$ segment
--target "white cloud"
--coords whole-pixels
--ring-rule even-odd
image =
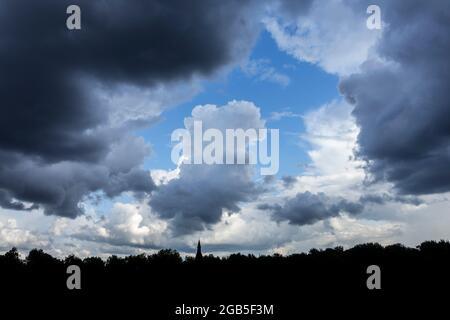
[[[58,218],[54,223],[52,229],[53,234],[57,236],[72,237],[76,239],[95,242],[119,246],[127,246],[158,247],[164,239],[164,234],[167,228],[167,223],[157,218],[151,211],[147,204],[144,201],[140,203],[124,203],[118,202],[114,203],[107,216],[98,217],[94,210],[88,215],[80,216],[74,220],[70,220],[66,218]]]
[[[201,91],[202,89],[199,79],[191,79],[191,81],[162,83],[152,86],[142,87],[125,84],[116,85],[112,87],[106,86],[91,80],[88,85],[92,88],[97,98],[108,108],[109,124],[114,127],[119,127],[125,124],[132,123],[147,125],[157,120],[160,116],[162,112],[191,99]]]
[[[293,22],[289,17],[267,17],[264,22],[266,27],[276,42],[279,48],[301,61],[317,64],[327,72],[342,75],[346,75],[357,71],[361,63],[363,63],[371,53],[370,50],[380,35],[380,31],[369,30],[366,26],[367,16],[365,10],[356,11],[342,0],[320,1],[315,0],[311,5],[307,14],[301,16]]]
[[[310,145],[311,164],[304,173],[298,176],[294,188],[286,190],[280,182],[276,190],[263,195],[259,200],[243,204],[239,213],[234,213],[224,210],[219,221],[208,229],[191,234],[175,237],[167,233],[167,224],[152,215],[149,208],[138,207],[134,204],[115,205],[110,217],[98,221],[97,229],[93,229],[97,235],[103,233],[108,234],[102,238],[104,250],[112,250],[110,246],[124,246],[137,244],[150,246],[156,244],[169,247],[177,247],[182,251],[194,245],[199,238],[216,254],[226,254],[232,251],[267,253],[275,252],[288,253],[308,250],[313,247],[320,248],[341,245],[348,247],[361,242],[376,241],[386,244],[402,241],[410,245],[415,245],[426,238],[425,236],[409,237],[405,236],[405,230],[420,230],[419,216],[416,212],[421,212],[433,204],[418,207],[400,203],[389,203],[371,206],[362,216],[352,217],[345,214],[307,226],[300,226],[291,225],[286,222],[277,223],[271,218],[269,213],[255,209],[259,203],[279,201],[281,197],[290,196],[303,191],[324,192],[332,196],[340,196],[356,200],[367,191],[379,193],[389,190],[391,186],[386,184],[368,187],[364,185],[364,172],[359,161],[352,159],[358,129],[351,114],[352,107],[343,101],[333,101],[303,116],[306,132],[300,137]],[[200,106],[196,108],[192,118],[185,123],[188,127],[194,118],[206,120],[207,126],[217,125],[226,128],[228,123],[241,126],[242,116],[254,108],[251,104],[244,104],[237,119],[224,110],[212,105]],[[180,167],[171,171],[156,171],[152,173],[158,183],[165,184],[169,181],[179,179]],[[246,122],[255,125],[263,125],[259,117],[248,116]],[[204,172],[199,170],[192,177],[197,181]],[[234,102],[232,108],[239,108]],[[445,235],[444,227],[442,232],[437,234]],[[431,222],[428,229],[433,228]],[[434,235],[430,231],[427,236]]]
[[[11,218],[4,221],[0,221],[0,250],[8,250],[13,247],[17,247],[21,249],[30,249],[36,247],[47,247],[49,244],[49,239],[45,236],[31,231],[18,226],[17,220]]]
[[[184,164],[179,167],[176,177],[159,186],[150,199],[150,205],[160,216],[168,221],[175,236],[183,235],[209,228],[220,221],[224,210],[238,213],[241,204],[250,201],[258,195],[259,191],[253,179],[253,166],[244,164],[238,165],[228,165]],[[203,130],[213,128],[221,131],[224,136],[227,129],[237,129],[264,128],[265,122],[261,117],[260,109],[251,102],[247,101],[230,101],[226,105],[220,106],[211,104],[199,105],[193,108],[191,116],[184,119],[185,128],[194,136],[194,122],[201,121]],[[164,180],[167,176],[166,172],[161,171],[153,173]],[[201,155],[204,150],[193,150]],[[246,153],[245,149],[237,152]],[[225,144],[225,148],[230,147]],[[225,150],[224,154],[229,151]]]
[[[310,144],[312,149],[307,151],[312,163],[307,170],[307,174],[324,175],[353,172],[361,174],[363,172],[357,168],[362,165],[362,162],[353,160],[353,152],[356,145],[356,141],[359,130],[351,114],[353,107],[343,100],[336,100],[317,109],[309,113],[304,116],[305,132],[302,136],[302,139]]]
[[[171,170],[156,169],[151,171],[151,176],[153,180],[157,186],[161,185],[166,184],[172,180],[175,179],[179,178],[180,170],[180,165],[184,158],[180,157],[180,162],[175,169]]]
[[[427,239],[449,238],[447,224],[442,222],[448,220],[448,201],[446,197],[428,197],[425,204],[417,206],[399,203],[389,203],[371,206],[361,215],[351,217],[345,214],[305,226],[290,225],[286,222],[274,222],[269,213],[255,209],[259,203],[279,201],[283,197],[292,196],[301,191],[324,192],[331,196],[340,196],[355,200],[367,190],[380,193],[390,190],[390,185],[379,185],[368,187],[364,185],[364,174],[359,162],[351,158],[358,130],[351,114],[351,106],[342,101],[333,101],[303,116],[306,132],[300,137],[310,145],[311,164],[302,175],[298,175],[293,188],[285,188],[280,181],[272,191],[262,195],[260,199],[242,204],[239,214],[224,209],[218,222],[205,230],[191,234],[174,237],[169,232],[169,221],[159,218],[146,203],[146,199],[135,203],[114,202],[105,216],[99,213],[97,208],[85,203],[86,215],[71,219],[56,217],[46,217],[38,210],[26,215],[20,215],[11,220],[12,214],[4,213],[0,226],[0,242],[6,251],[14,245],[24,248],[43,247],[53,255],[62,256],[73,253],[82,257],[92,255],[107,256],[111,254],[134,254],[154,251],[161,247],[177,248],[183,253],[190,252],[199,238],[215,254],[224,255],[235,251],[259,253],[270,253],[277,252],[286,254],[318,248],[342,245],[348,247],[363,242],[376,241],[386,244],[400,242],[413,246]],[[263,126],[263,122],[251,103],[232,102],[229,108],[238,108],[237,117],[217,106],[209,105],[196,107],[191,118],[204,119],[208,126],[248,125]],[[179,179],[182,168],[178,167],[172,171],[152,170],[152,176],[157,184],[162,185]],[[206,171],[200,170],[191,174],[195,182]]]
[[[185,251],[194,245],[199,237],[218,253],[226,254],[233,251],[269,253],[273,252],[288,253],[339,245],[350,246],[360,242],[377,241],[386,244],[400,241],[410,246],[429,239],[448,238],[450,221],[448,195],[425,197],[425,203],[419,206],[392,202],[372,205],[358,217],[342,215],[307,226],[297,226],[272,220],[269,213],[255,209],[259,203],[279,201],[283,197],[291,197],[300,191],[323,192],[329,195],[354,200],[366,192],[382,193],[391,191],[390,184],[365,185],[362,163],[353,159],[353,151],[357,146],[356,140],[359,130],[351,114],[352,106],[341,100],[335,100],[303,116],[306,131],[300,138],[309,145],[308,155],[311,161],[305,171],[297,176],[293,188],[287,188],[280,182],[260,199],[243,203],[234,200],[240,207],[240,213],[225,208],[207,228],[196,233],[174,237],[169,232],[170,219],[164,220],[154,213],[145,201],[132,203],[114,202],[103,217],[96,208],[87,207],[87,214],[76,218],[46,217],[39,210],[12,218],[10,213],[3,213],[0,222],[0,249],[15,246],[23,248],[43,247],[58,255],[74,253],[80,256],[135,253],[160,247],[180,248]],[[380,36],[380,32],[366,29],[366,10],[356,11],[341,0],[321,1],[315,0],[306,14],[294,21],[289,18],[269,16],[264,22],[279,48],[299,60],[316,64],[328,72],[342,76],[358,71],[362,63],[373,54],[372,47]],[[129,122],[154,121],[167,109],[189,99],[201,90],[199,83],[192,81],[185,84],[175,83],[146,88],[119,86],[114,88],[96,87],[96,93],[110,108],[110,125],[119,127]],[[228,195],[227,190],[243,181],[244,187],[252,182],[252,175],[247,167],[225,171],[200,167],[188,169],[178,166],[173,170],[152,170],[151,175],[157,185],[161,187],[183,181],[183,186],[175,190],[186,194],[194,206],[199,200]],[[192,116],[185,119],[185,126],[190,129],[194,120],[202,120],[205,128],[262,128],[266,125],[254,103],[243,101],[233,101],[224,106],[210,105],[196,106],[192,111]],[[141,138],[123,140],[112,147],[107,166],[119,170],[138,165],[150,150]],[[290,78],[273,67],[268,60],[249,60],[241,65],[243,72],[259,81],[269,81],[283,85],[289,85]],[[273,112],[270,120],[278,120],[284,117],[299,117],[295,112]],[[168,198],[176,204],[179,198],[174,196]],[[201,186],[198,181],[210,183]],[[210,208],[208,203],[202,208]]]
[[[336,100],[308,113],[303,116],[305,131],[299,138],[309,146],[308,154],[310,162],[302,174],[298,176],[292,187],[283,191],[285,196],[295,196],[295,193],[309,191],[315,193],[321,192],[338,197],[356,200],[360,195],[365,175],[362,162],[354,159],[353,152],[357,145],[358,128],[351,113],[353,107],[343,100]]]
[[[219,106],[211,104],[201,105],[195,106],[192,111],[191,116],[184,119],[185,127],[192,132],[194,121],[202,121],[204,130],[210,128],[215,128],[222,131],[224,134],[226,129],[230,129],[241,128],[245,130],[250,128],[254,128],[256,129],[265,127],[265,121],[261,119],[260,109],[252,102],[248,101],[239,101],[233,100],[223,106]]]
[[[342,215],[308,227],[301,228],[306,231],[307,236],[300,240],[295,239],[291,242],[287,242],[273,251],[285,254],[289,254],[308,251],[312,248],[318,248],[320,249],[339,246],[343,246],[345,248],[349,248],[357,244],[369,242],[378,242],[384,245],[393,244],[404,228],[404,224],[386,221],[377,221],[353,218],[346,215]]]

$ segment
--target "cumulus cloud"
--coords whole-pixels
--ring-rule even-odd
[[[337,245],[352,246],[366,242],[377,242],[386,245],[396,243],[396,239],[402,235],[404,228],[404,223],[388,221],[378,221],[356,218],[350,215],[344,214],[339,217],[335,217],[328,220],[325,225],[328,232],[326,230],[320,240],[323,246],[331,247]],[[415,245],[419,242],[416,242],[411,244]]]
[[[238,212],[240,208],[239,204],[253,199],[260,191],[260,187],[254,182],[252,167],[248,165],[215,165],[185,164],[180,166],[179,176],[158,187],[152,196],[150,202],[151,207],[162,218],[170,220],[172,229],[175,235],[187,234],[207,228],[220,221],[223,212]],[[253,103],[245,101],[232,101],[223,106],[209,105],[196,106],[192,111],[192,116],[185,119],[185,127],[193,134],[193,121],[202,121],[204,130],[211,128],[219,129],[225,136],[225,130],[240,128],[245,130],[251,128],[264,128],[265,122],[261,119],[260,110]]]
[[[118,196],[125,191],[130,191],[139,194],[151,192],[155,187],[149,173],[139,167],[149,149],[143,139],[132,136],[126,136],[111,146],[111,150],[102,161],[87,165],[83,162],[71,161],[61,161],[54,163],[38,161],[18,155],[9,153],[3,158],[1,163],[8,166],[0,171],[0,186],[9,191],[9,196],[42,206],[46,214],[63,216],[72,218],[83,213],[83,209],[80,203],[86,196],[95,191],[102,191],[110,197]],[[121,153],[121,149],[129,147],[136,144],[139,148],[132,148],[136,153],[129,152],[126,157]],[[115,156],[118,151],[119,155]]]
[[[449,4],[438,1],[423,2],[419,1],[398,2],[394,1],[379,1],[383,23],[380,31],[368,30],[366,25],[368,1],[335,0],[325,3],[318,1],[308,1],[295,7],[292,1],[282,1],[272,7],[273,16],[266,19],[265,24],[280,48],[300,60],[317,64],[325,70],[340,76],[340,90],[347,100],[354,105],[353,115],[359,128],[357,156],[366,162],[366,171],[374,181],[387,181],[393,183],[398,192],[409,194],[426,194],[447,192],[450,187],[449,163],[450,133],[448,100],[449,64],[447,57],[450,49],[447,39],[449,24]]]
[[[312,224],[318,221],[337,216],[341,213],[344,212],[352,214],[358,214],[362,212],[363,208],[361,204],[352,202],[342,199],[332,199],[322,193],[314,194],[310,192],[305,192],[303,193],[298,193],[295,197],[288,199],[282,204],[261,204],[258,208],[262,210],[269,210],[273,212],[273,218],[277,221],[287,220],[289,223],[299,225]]]
[[[162,218],[171,220],[171,224],[175,234],[184,234],[202,230],[211,225],[220,221],[223,211],[236,212],[240,210],[239,203],[251,200],[258,194],[258,189],[252,179],[251,171],[242,165],[225,166],[213,165],[186,165],[181,168],[180,177],[171,181],[166,185],[161,186],[152,197],[150,203],[152,207]]]
[[[0,189],[0,207],[7,209],[17,210],[22,211],[30,211],[34,209],[37,209],[39,207],[36,205],[30,205],[28,206],[22,202],[13,199],[8,191]]]
[[[330,196],[343,198],[356,203],[360,196],[365,193],[364,174],[362,167],[363,162],[355,159],[352,152],[356,146],[356,141],[358,133],[358,128],[352,115],[352,106],[344,101],[340,100],[335,100],[307,113],[301,116],[306,130],[298,137],[307,148],[307,154],[310,160],[301,174],[294,176],[282,177],[277,186],[282,197],[294,198],[297,193],[311,192],[315,194],[322,193]],[[275,197],[270,201],[279,202]]]
[[[334,100],[304,115],[303,119],[305,127],[305,132],[301,136],[302,140],[308,143],[310,147],[308,154],[311,160],[311,164],[307,169],[308,174],[325,176],[330,175],[343,175],[350,174],[361,177],[363,172],[358,168],[363,162],[353,160],[353,153],[356,146],[356,141],[359,130],[352,115],[352,106],[346,102],[341,100]]]
[[[381,59],[367,61],[360,73],[344,78],[340,84],[340,90],[354,106],[353,113],[360,128],[358,139],[358,156],[367,162],[367,169],[374,181],[388,181],[393,183],[399,192],[407,194],[428,194],[450,191],[450,173],[448,169],[450,162],[450,116],[448,83],[450,79],[448,30],[450,26],[449,3],[440,1],[417,1],[399,2],[385,1],[380,4],[387,26],[375,50]]]
[[[38,234],[29,230],[24,229],[19,227],[15,219],[9,219],[5,222],[0,221],[0,250],[8,250],[12,247],[15,247],[19,249],[27,249],[27,250],[38,247],[47,247],[50,242],[48,238],[43,235]]]
[[[294,176],[283,176],[281,179],[285,188],[289,188],[291,187],[297,182],[297,178]]]
[[[196,78],[189,81],[174,81],[158,83],[151,86],[142,86],[128,84],[108,85],[104,85],[102,82],[90,80],[89,85],[94,96],[105,106],[108,126],[118,128],[141,128],[152,124],[161,120],[161,114],[165,111],[186,101],[192,98],[201,91],[201,87],[200,80]]]
[[[376,184],[367,184],[363,168],[364,162],[354,157],[354,150],[357,146],[357,140],[359,129],[352,114],[353,106],[345,101],[341,100],[335,100],[302,116],[306,131],[301,135],[301,139],[309,145],[310,149],[307,153],[311,161],[300,176],[282,176],[275,196],[271,196],[259,205],[260,209],[272,212],[272,218],[277,221],[288,221],[293,224],[304,225],[311,224],[321,220],[327,221],[332,217],[340,218],[344,213],[349,215],[374,219],[388,218],[395,219],[395,213],[402,209],[402,205],[417,207],[423,204],[423,200],[415,196],[400,195],[393,190],[391,185],[383,182]],[[377,206],[381,208],[375,215],[371,209]],[[383,209],[388,210],[383,214],[378,212]]]
[[[303,115],[302,119],[306,130],[299,138],[309,146],[307,153],[311,161],[302,174],[297,176],[282,176],[275,188],[274,194],[266,197],[257,207],[261,210],[270,212],[272,219],[278,222],[286,221],[293,225],[308,226],[320,221],[325,221],[333,217],[339,217],[343,214],[358,215],[362,214],[366,204],[359,199],[364,193],[364,173],[360,166],[362,162],[356,160],[352,157],[356,142],[358,130],[352,115],[352,106],[343,100],[335,100]]]
[[[148,146],[130,135],[130,130],[156,121],[163,110],[198,92],[194,79],[200,76],[209,76],[244,58],[252,45],[258,31],[257,19],[259,10],[252,1],[202,2],[138,1],[132,4],[117,0],[103,2],[82,0],[57,2],[46,0],[34,2],[6,0],[0,3],[0,95],[2,99],[0,125],[0,175],[1,205],[8,208],[27,209],[20,202],[30,202],[32,206],[42,206],[46,214],[73,217],[84,213],[80,201],[92,192],[101,191],[111,197],[129,190],[137,194],[148,193],[155,187],[148,171],[142,169],[143,154],[148,155]],[[82,9],[82,28],[78,31],[68,31],[65,24],[66,8],[74,3]]]
[[[130,203],[115,202],[108,213],[109,215],[101,216],[94,210],[85,215],[78,217],[74,220],[70,220],[59,216],[53,223],[51,229],[51,234],[56,237],[70,238],[99,245],[117,247],[132,247],[146,249],[154,249],[161,248],[167,240],[165,233],[167,228],[167,223],[153,214],[145,201]],[[93,247],[87,244],[84,247]]]
[[[190,98],[200,90],[199,78],[212,75],[230,65],[240,65],[254,79],[287,84],[290,80],[264,60],[245,60],[258,32],[258,21],[266,3],[253,1],[191,2],[138,1],[132,6],[123,1],[97,2],[80,0],[52,2],[48,0],[30,3],[22,0],[0,2],[0,110],[5,116],[0,119],[0,204],[3,217],[13,217],[14,210],[35,210],[35,214],[0,220],[0,249],[46,247],[60,255],[70,252],[85,256],[91,254],[126,254],[168,247],[190,253],[199,236],[210,251],[227,253],[236,250],[289,253],[314,247],[355,244],[362,241],[399,242],[414,245],[423,240],[448,236],[448,199],[437,200],[421,195],[449,191],[449,111],[446,85],[449,81],[448,50],[449,5],[441,1],[379,1],[383,22],[383,31],[368,31],[365,24],[368,1],[334,0],[328,2],[281,0],[271,2],[269,16],[263,21],[279,48],[301,61],[312,63],[340,77],[340,89],[347,101],[337,99],[303,116],[291,111],[273,112],[270,121],[287,117],[303,117],[306,132],[300,138],[308,144],[311,162],[300,176],[264,177],[264,191],[255,181],[251,167],[247,165],[230,166],[182,165],[173,170],[145,170],[142,164],[151,151],[147,143],[129,132],[159,120],[162,111]],[[192,131],[193,120],[202,120],[205,128],[261,128],[265,126],[258,108],[249,102],[235,101],[224,106],[208,105],[197,106],[183,124]],[[139,201],[132,203],[115,202],[106,215],[93,214],[84,199],[98,195],[115,196],[131,191]],[[65,28],[65,10],[68,4],[80,4],[83,14],[82,31],[69,33]],[[365,184],[364,168],[377,184]]]
[[[328,72],[343,75],[352,73],[358,70],[360,65],[371,55],[371,48],[376,42],[381,32],[366,29],[367,7],[355,5],[350,1],[341,0],[321,1],[306,1],[284,0],[275,3],[272,7],[273,13],[265,19],[266,28],[270,32],[280,49],[302,61],[317,64]]]

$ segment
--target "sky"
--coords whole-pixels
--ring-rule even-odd
[[[151,253],[165,247],[192,255],[200,238],[204,252],[223,256],[235,252],[262,254],[303,252],[311,248],[348,247],[362,242],[397,243],[414,246],[425,240],[450,239],[450,108],[448,103],[450,4],[444,1],[364,1],[344,0],[182,1],[142,0],[133,2],[89,0],[27,2],[22,0],[4,0],[0,6],[0,253],[16,247],[24,254],[36,247],[57,256],[78,255],[82,257]],[[170,157],[174,145],[170,135],[180,127],[192,132],[194,121],[201,121],[205,129],[279,129],[279,171],[273,176],[261,175],[258,164],[220,165],[174,163]],[[66,8],[75,3],[81,10],[81,30],[66,29]],[[369,29],[367,24],[369,4],[380,7],[381,29]]]

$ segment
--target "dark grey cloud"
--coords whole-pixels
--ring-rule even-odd
[[[13,198],[8,191],[0,189],[0,206],[6,209],[9,209],[23,211],[29,211],[38,208],[38,206],[36,205],[27,206],[22,202],[14,200]]]
[[[17,155],[15,161],[1,162],[6,167],[0,167],[0,184],[10,197],[33,203],[42,206],[46,214],[63,216],[72,218],[83,213],[83,209],[79,204],[83,198],[93,192],[101,191],[110,197],[117,196],[126,191],[130,191],[140,195],[151,192],[155,187],[148,171],[143,170],[131,164],[122,167],[118,170],[104,161],[93,164],[87,164],[83,162],[69,161],[62,161],[55,163],[38,162],[25,158],[21,155]],[[134,143],[135,137],[123,138],[124,143]],[[132,153],[129,157],[136,157]],[[110,154],[115,153],[113,148]],[[0,202],[3,206],[4,202]]]
[[[196,75],[207,76],[247,54],[257,34],[257,10],[252,1],[187,1],[137,0],[132,3],[123,0],[97,1],[82,0],[64,1],[43,0],[39,1],[6,0],[0,2],[0,189],[4,190],[0,206],[22,209],[21,200],[44,207],[45,213],[73,217],[81,214],[80,201],[90,193],[100,191],[109,196],[115,196],[125,191],[132,191],[141,195],[153,191],[154,185],[147,171],[140,169],[144,156],[138,153],[130,155],[126,159],[113,151],[115,142],[130,139],[127,134],[128,128],[112,128],[108,123],[108,106],[92,92],[94,82],[109,90],[124,84],[145,88],[161,83],[190,79]],[[66,8],[73,4],[81,6],[82,30],[69,32],[66,27]],[[120,160],[111,160],[112,155]]]
[[[80,83],[83,77],[92,77],[107,84],[124,83],[149,86],[158,82],[183,78],[187,79],[196,74],[209,74],[240,56],[244,55],[251,45],[255,24],[246,17],[251,7],[249,1],[206,2],[198,1],[135,1],[132,5],[127,1],[120,0],[104,1],[56,1],[47,0],[31,2],[22,0],[14,1],[6,0],[0,4],[1,19],[0,24],[0,95],[2,99],[1,112],[7,115],[0,118],[0,148],[34,154],[42,157],[59,160],[75,159],[94,160],[105,154],[107,147],[103,137],[90,134],[85,130],[95,128],[105,120],[104,111]],[[65,23],[66,9],[69,4],[80,5],[82,13],[82,29],[78,31],[67,31]]]
[[[266,184],[271,184],[275,182],[277,180],[276,175],[267,175],[263,177],[263,183]]]
[[[368,205],[383,205],[387,203],[402,203],[417,206],[424,202],[417,197],[411,196],[399,195],[394,193],[390,194],[383,193],[381,194],[364,194],[356,201],[350,201],[340,197],[336,198],[330,197],[323,193],[319,193],[315,194],[308,191],[303,193],[297,193],[295,197],[285,199],[282,203],[271,204],[265,203],[258,205],[258,209],[272,212],[272,218],[276,221],[287,221],[291,224],[300,225],[304,225],[313,224],[318,221],[325,220],[329,218],[337,216],[342,213],[346,213],[352,215],[356,215],[361,214]]]
[[[283,176],[281,179],[285,188],[290,188],[296,183],[297,179],[295,176]]]
[[[389,202],[403,203],[417,206],[423,203],[422,200],[415,196],[396,195],[392,195],[385,193],[381,194],[367,194],[360,197],[359,202],[364,205],[369,204],[373,204],[382,205]]]
[[[450,63],[448,57],[450,53],[450,44],[448,37],[450,26],[450,3],[446,1],[379,1],[382,17],[385,23],[382,37],[375,48],[377,53],[386,62],[367,61],[363,67],[362,72],[343,79],[340,84],[340,90],[355,107],[353,113],[360,128],[357,156],[367,161],[367,168],[375,181],[386,180],[392,182],[400,193],[413,195],[439,193],[450,191],[450,92],[447,87],[450,82]]]
[[[220,221],[223,211],[234,212],[240,212],[240,203],[254,199],[263,190],[252,179],[251,169],[244,165],[233,165],[229,166],[217,165],[184,165],[179,178],[159,187],[152,196],[150,203],[151,207],[161,217],[171,221],[171,227],[174,235],[181,235],[203,230]]]
[[[271,204],[265,203],[258,206],[258,209],[270,211],[272,212],[272,218],[276,221],[287,221],[291,224],[302,225],[314,224],[315,222],[337,216],[341,213],[344,212],[354,215],[362,212],[364,208],[363,204],[348,201],[343,199],[331,199],[323,193],[314,194],[308,191],[303,193],[298,193],[295,197],[288,199],[283,204]]]
[[[309,9],[313,2],[313,0],[280,0],[276,2],[278,8],[277,8],[283,16],[291,19],[295,19],[308,13]]]

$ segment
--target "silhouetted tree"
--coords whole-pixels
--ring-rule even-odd
[[[168,265],[179,264],[183,261],[180,255],[176,250],[168,249],[163,249],[159,251],[159,252],[148,257],[148,259],[151,263],[158,264]]]
[[[444,287],[450,284],[450,242],[425,241],[416,248],[410,248],[400,244],[389,245],[384,247],[377,243],[360,244],[346,250],[342,247],[322,249],[312,249],[307,253],[298,253],[285,256],[278,254],[256,256],[252,254],[237,253],[222,257],[218,257],[211,254],[205,255],[200,260],[187,256],[184,261],[177,250],[165,249],[151,255],[143,254],[120,257],[112,255],[105,261],[98,257],[89,257],[82,260],[74,255],[69,255],[63,260],[55,258],[40,249],[31,250],[25,260],[21,260],[18,250],[14,248],[0,256],[0,282],[3,288],[29,288],[60,290],[66,290],[65,281],[67,277],[66,269],[68,265],[77,264],[82,268],[83,290],[96,290],[105,292],[133,292],[135,287],[150,288],[162,295],[187,294],[200,284],[204,292],[211,292],[218,287],[223,291],[240,289],[238,293],[244,297],[260,292],[279,292],[287,286],[294,288],[307,288],[311,291],[321,287],[357,290],[366,290],[365,281],[367,277],[366,268],[372,264],[380,265],[383,273],[383,288],[390,290],[403,288],[427,290],[436,284]]]

